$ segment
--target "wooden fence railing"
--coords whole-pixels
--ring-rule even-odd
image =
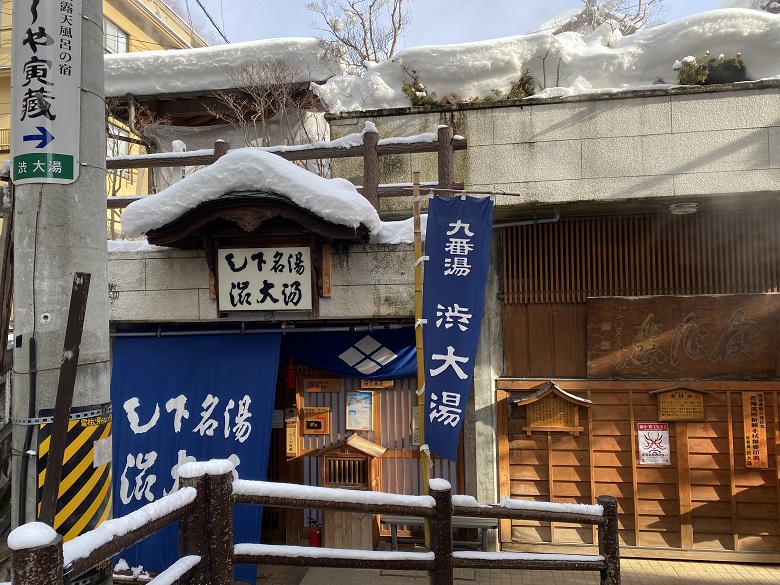
[[[268,150],[289,161],[297,161],[360,157],[364,160],[363,185],[357,189],[378,210],[380,197],[410,196],[412,185],[379,185],[379,158],[383,156],[422,153],[437,153],[437,182],[424,184],[428,188],[462,190],[463,184],[453,182],[453,151],[467,149],[467,140],[462,137],[455,137],[451,127],[444,125],[438,127],[436,140],[411,140],[407,138],[394,138],[380,139],[377,131],[368,131],[363,134],[363,144],[349,146],[305,147],[290,147]],[[219,140],[212,149],[177,154],[163,153],[148,155],[110,157],[106,159],[106,170],[209,165],[228,152],[229,144]],[[121,209],[140,198],[131,196],[108,197],[108,209]]]
[[[35,531],[30,524],[17,528],[8,539],[12,554],[12,585],[62,585],[64,577],[70,581],[172,522],[179,520],[179,560],[153,580],[173,585],[233,585],[234,564],[265,564],[345,568],[415,570],[429,572],[431,585],[453,585],[453,568],[600,571],[600,585],[620,585],[620,570],[616,498],[606,496],[598,497],[599,506],[546,505],[551,509],[530,508],[517,501],[510,507],[498,505],[454,506],[450,486],[445,480],[431,480],[431,496],[403,496],[392,494],[241,480],[233,481],[232,471],[213,472],[215,461],[210,472],[197,470],[198,463],[184,465],[179,490],[124,517],[107,521],[97,528],[64,544],[58,535],[44,544],[16,532]],[[431,552],[396,552],[334,549],[254,544],[233,544],[233,507],[234,503],[290,508],[312,508],[373,514],[397,514],[428,518],[431,523],[432,548]],[[533,520],[594,525],[598,527],[599,555],[577,555],[513,553],[452,552],[452,515],[488,518]],[[32,542],[24,547],[14,546],[15,542]]]

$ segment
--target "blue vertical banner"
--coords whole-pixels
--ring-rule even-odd
[[[111,396],[114,412],[113,442],[114,492],[114,517],[123,516],[178,489],[178,469],[183,463],[213,459],[229,459],[235,466],[234,478],[263,481],[266,477],[281,335],[275,333],[248,335],[201,335],[161,337],[117,337],[114,345]],[[119,555],[132,567],[143,566],[146,571],[162,571],[178,559],[177,526],[172,524]],[[241,506],[234,515],[235,542],[259,543],[262,514],[260,506]],[[255,583],[256,567],[237,566],[236,577]]]
[[[491,198],[462,197],[436,197],[431,200],[428,211],[423,290],[423,336],[425,379],[425,440],[432,453],[454,461],[457,455],[459,437],[472,380],[480,330],[489,264],[493,205]]]

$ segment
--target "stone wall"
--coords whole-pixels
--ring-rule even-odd
[[[333,139],[357,130],[368,119],[376,124],[381,138],[435,131],[438,124],[449,123],[468,140],[468,150],[455,153],[455,179],[473,190],[502,191],[521,194],[517,196],[497,196],[499,206],[563,205],[575,202],[598,203],[655,199],[667,200],[762,194],[778,190],[780,183],[780,82],[768,81],[713,88],[690,88],[528,101],[511,105],[470,105],[460,109],[442,108],[438,111],[382,111],[344,115],[330,119]],[[436,181],[436,155],[412,155],[380,158],[383,183],[411,182],[412,171],[422,171],[421,181]],[[362,180],[361,160],[340,159],[333,161],[333,174]],[[408,198],[382,199],[383,211],[402,211],[412,208]]]
[[[258,321],[283,321],[309,318],[305,313],[271,312],[248,312],[229,317],[219,317],[215,300],[209,298],[209,276],[204,254],[199,251],[152,249],[147,251],[125,252],[110,252],[108,262],[110,317],[112,324],[162,322],[197,323],[235,320]],[[413,245],[353,245],[334,247],[332,253],[332,297],[320,299],[320,319],[398,318],[412,319],[414,311],[414,262]]]

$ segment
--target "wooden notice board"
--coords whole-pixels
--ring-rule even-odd
[[[304,385],[306,392],[313,393],[321,393],[328,392],[326,393],[341,392],[341,378],[304,378]]]
[[[680,387],[661,391],[650,392],[656,394],[658,402],[658,421],[701,421],[705,420],[705,393],[687,388]]]
[[[330,417],[331,409],[328,407],[304,407],[302,410],[303,426],[303,435],[330,435]]]
[[[742,395],[743,401],[743,418],[745,445],[745,464],[747,468],[757,468],[764,469],[768,468],[766,418],[766,412],[763,392],[747,392]]]
[[[753,294],[749,295],[720,295],[593,298],[587,300],[588,377],[611,378],[629,377],[692,378],[774,378],[778,376],[778,323],[780,316],[780,294]]]

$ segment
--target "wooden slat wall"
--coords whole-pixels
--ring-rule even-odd
[[[396,380],[393,387],[374,391],[374,431],[349,431],[388,448],[381,460],[382,470],[381,491],[409,495],[418,495],[423,493],[418,461],[418,448],[412,445],[411,420],[412,407],[416,404],[416,379]],[[356,379],[341,378],[341,392],[303,392],[302,405],[308,407],[329,407],[331,411],[331,432],[330,436],[316,435],[303,435],[303,451],[318,450],[347,437],[345,414],[346,392],[360,391],[360,381]],[[447,479],[462,494],[462,476],[457,473],[457,464],[434,456],[431,477]],[[304,484],[318,486],[321,482],[321,457],[304,456],[303,460],[304,468]],[[322,375],[299,364],[297,371],[299,378]]]
[[[642,466],[637,463],[635,423],[657,421],[656,398],[648,391],[666,386],[668,382],[556,380],[561,389],[591,398],[593,405],[589,408],[580,407],[580,419],[586,431],[576,437],[567,433],[534,432],[529,436],[521,429],[526,425],[525,408],[514,405],[508,407],[509,456],[506,468],[499,470],[510,478],[507,494],[514,498],[572,503],[594,503],[597,495],[612,495],[618,498],[620,538],[623,545],[690,550],[715,550],[745,553],[780,551],[780,508],[777,458],[778,396],[779,382],[690,382],[690,386],[710,389],[705,422],[669,423],[672,453],[670,466]],[[758,470],[745,468],[741,391],[761,391],[765,392],[770,469]],[[592,544],[592,530],[580,527],[526,522],[512,522],[511,543]],[[499,380],[499,387],[508,392],[509,402],[519,392],[535,387],[541,380]],[[679,462],[686,452],[688,484],[682,479]],[[690,518],[684,516],[686,501],[690,507]],[[732,433],[728,431],[729,420],[733,420]]]
[[[557,223],[510,227],[502,230],[504,249],[504,304],[558,304],[581,303],[591,296],[628,296],[778,292],[780,279],[780,229],[780,210],[759,210],[755,211],[702,212],[689,216],[654,215],[616,216],[589,218],[563,218]]]
[[[500,439],[499,451],[509,453],[501,459],[501,495],[529,499],[590,503],[600,494],[618,497],[621,542],[625,545],[695,551],[702,550],[732,551],[746,555],[767,551],[780,552],[780,485],[777,460],[780,443],[779,382],[685,381],[686,385],[708,391],[706,421],[670,424],[672,458],[670,466],[655,467],[638,465],[636,423],[657,421],[656,402],[649,390],[670,386],[669,381],[587,381],[586,298],[597,296],[627,296],[768,293],[780,291],[780,212],[773,210],[698,213],[692,216],[646,215],[590,218],[565,218],[556,223],[502,229],[504,249],[504,322],[505,376],[525,379],[498,382],[507,431]],[[545,379],[553,379],[562,388],[593,400],[591,408],[579,410],[584,432],[577,437],[564,433],[524,433],[525,409],[510,404],[515,391],[531,389]],[[769,470],[745,469],[742,391],[765,392],[769,461]],[[510,531],[502,529],[502,542],[519,545],[543,542],[580,544],[593,542],[592,533],[573,527],[514,522]]]

